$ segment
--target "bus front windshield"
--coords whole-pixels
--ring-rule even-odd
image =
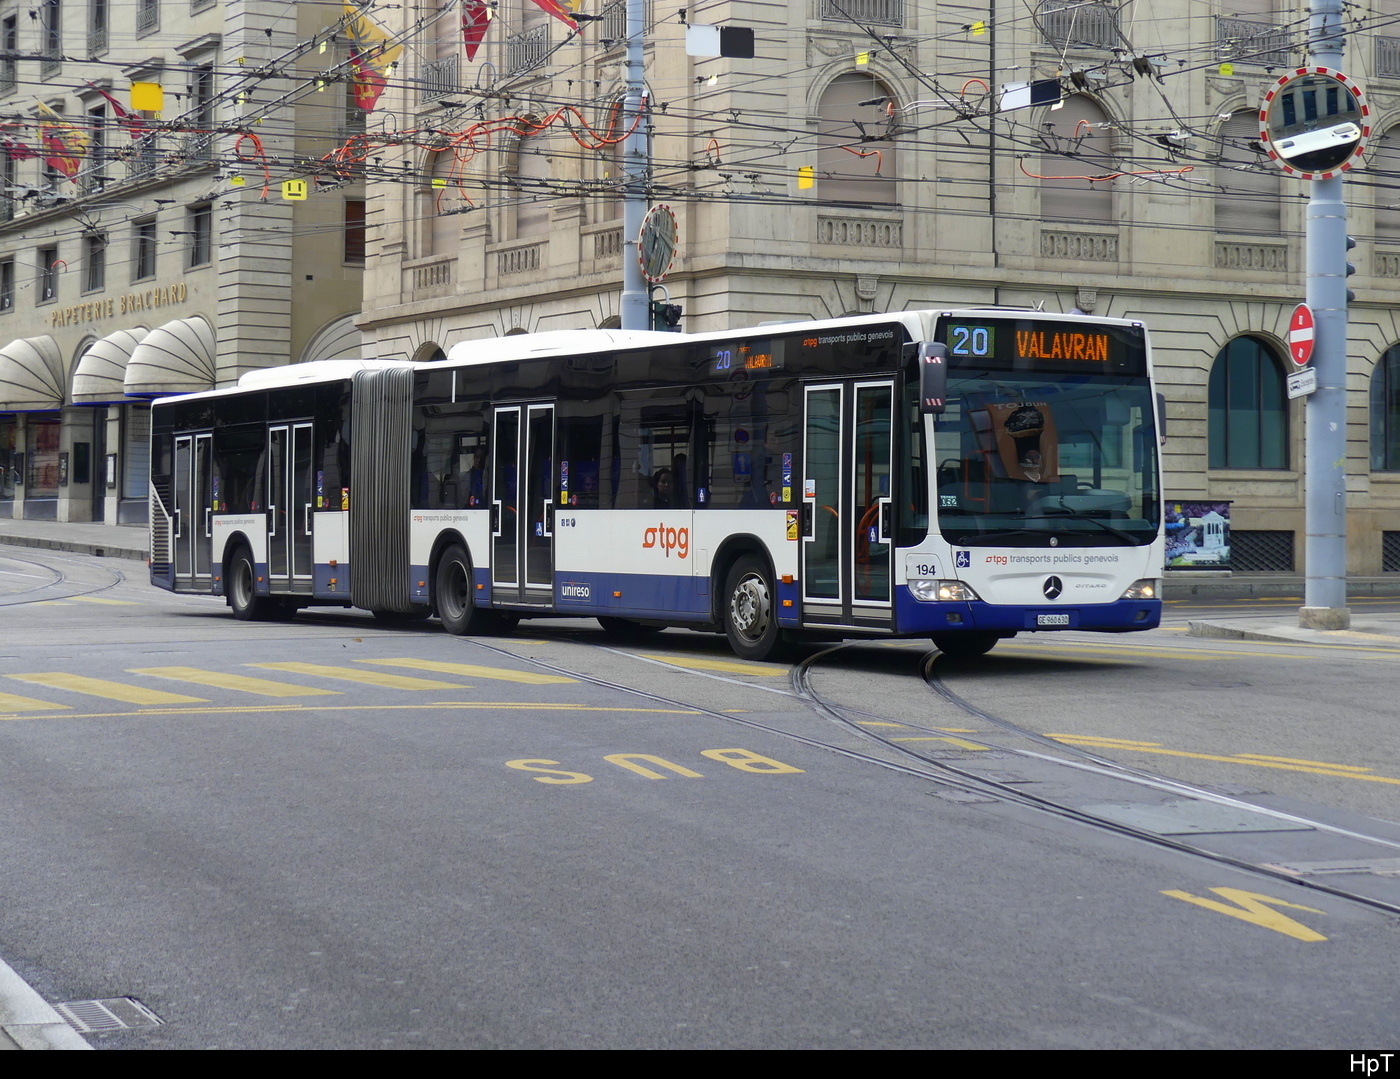
[[[1139,377],[1022,375],[964,368],[950,376],[946,412],[934,418],[937,517],[943,537],[958,545],[1023,547],[1145,545],[1156,537],[1160,517],[1154,413],[1148,381]]]

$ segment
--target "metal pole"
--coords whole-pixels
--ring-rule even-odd
[[[1315,318],[1314,362],[1318,389],[1307,398],[1305,428],[1306,539],[1305,551],[1306,571],[1304,606],[1299,609],[1299,626],[1318,629],[1345,629],[1351,625],[1346,593],[1346,398],[1347,355],[1346,212],[1341,175],[1312,181],[1306,216],[1306,298]],[[1342,61],[1341,0],[1310,0],[1310,49],[1314,65],[1340,70]]]
[[[623,277],[620,313],[622,329],[645,330],[651,328],[648,290],[638,257],[639,236],[646,210],[645,178],[648,164],[646,123],[639,119],[644,93],[644,0],[626,0],[626,90],[622,120],[625,127],[632,129],[623,146],[624,211],[623,216]]]

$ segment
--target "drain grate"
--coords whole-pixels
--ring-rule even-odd
[[[63,1018],[80,1034],[103,1033],[131,1029],[146,1028],[163,1025],[163,1021],[147,1007],[133,998],[124,997],[60,1003],[53,1005]]]

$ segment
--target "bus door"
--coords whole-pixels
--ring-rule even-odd
[[[495,408],[492,436],[492,583],[494,603],[549,605],[553,600],[554,530],[553,466],[554,448],[554,407],[550,404],[535,404]]]
[[[892,625],[893,442],[894,384],[888,380],[809,385],[805,389],[801,565],[803,621],[812,624],[883,627]]]
[[[212,523],[211,479],[212,475],[211,434],[201,434],[176,436],[174,464],[174,562],[177,588],[203,588],[211,585]]]
[[[310,591],[312,584],[313,473],[312,423],[276,424],[268,428],[267,461],[267,479],[268,575],[272,591]]]

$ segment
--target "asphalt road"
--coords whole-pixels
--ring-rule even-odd
[[[1396,1041],[1392,958],[1400,897],[1383,860],[1400,858],[1400,761],[1387,707],[1399,652],[1190,640],[1178,610],[1161,631],[1127,636],[1047,635],[1004,643],[983,662],[954,665],[913,641],[809,651],[803,668],[736,662],[716,637],[677,631],[619,643],[588,622],[526,623],[510,638],[455,639],[430,624],[393,630],[352,612],[304,613],[291,623],[237,624],[216,601],[167,595],[145,585],[138,564],[30,552],[0,560],[0,953],[50,1002],[135,997],[164,1023],[88,1038],[99,1048],[677,1047],[1372,1048]],[[1316,868],[1348,859],[1361,867],[1345,874]]]

